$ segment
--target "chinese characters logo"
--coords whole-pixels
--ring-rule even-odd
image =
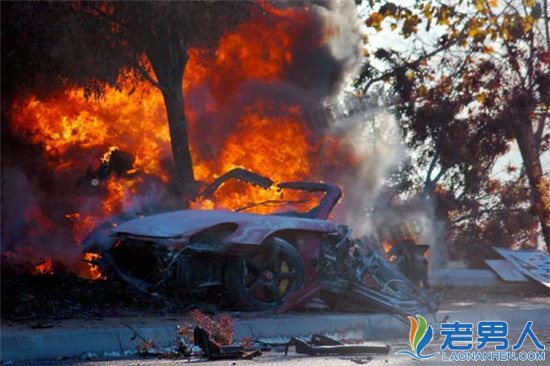
[[[442,360],[454,362],[461,361],[545,361],[545,345],[540,342],[532,328],[533,321],[526,322],[520,335],[514,343],[509,341],[508,323],[504,321],[479,321],[476,328],[475,324],[456,321],[441,324],[440,334],[443,338],[440,348],[440,352],[426,355],[421,352],[433,341],[434,333],[432,326],[427,324],[426,319],[417,314],[416,319],[409,315],[411,326],[409,336],[409,340],[412,352],[407,350],[395,352],[410,356],[416,359],[426,359],[441,354]],[[521,350],[528,338],[536,350]],[[477,337],[473,336],[476,329]]]

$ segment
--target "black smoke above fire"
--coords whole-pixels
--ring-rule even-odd
[[[326,3],[321,6],[308,3],[264,4],[264,11],[223,36],[214,49],[191,49],[184,79],[185,106],[196,178],[205,182],[236,166],[241,166],[277,180],[333,180],[353,173],[353,151],[339,142],[327,128],[322,111],[325,104],[338,94],[348,73],[352,70],[358,53],[358,38],[350,24],[354,21],[354,8]],[[2,84],[8,94],[2,103],[2,253],[6,260],[38,263],[45,259],[59,260],[72,267],[80,258],[79,242],[99,223],[109,217],[130,210],[155,210],[173,197],[170,183],[173,172],[165,111],[160,92],[146,82],[121,84],[121,91],[106,86],[100,99],[87,99],[85,93],[77,87],[64,87],[49,93]],[[171,200],[171,208],[184,207],[184,202]],[[9,55],[9,41],[3,49],[3,55]],[[3,64],[3,70],[10,70],[10,65]],[[226,202],[222,202],[215,208],[223,208]]]

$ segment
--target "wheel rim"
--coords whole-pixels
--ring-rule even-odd
[[[247,295],[259,301],[266,303],[280,303],[296,286],[298,275],[297,270],[292,263],[292,259],[287,252],[278,247],[274,246],[269,248],[264,248],[251,256],[243,259],[244,273],[245,291]]]

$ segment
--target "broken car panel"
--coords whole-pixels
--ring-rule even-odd
[[[299,182],[275,183],[269,179],[243,169],[234,169],[214,181],[201,192],[202,197],[211,195],[229,179],[235,179],[267,189],[274,186],[278,189],[325,193],[317,206],[305,212],[293,211],[262,215],[243,212],[247,207],[235,211],[207,210],[181,210],[118,221],[116,225],[107,223],[99,226],[84,242],[85,251],[101,251],[102,259],[98,264],[149,294],[181,294],[188,299],[208,298],[208,294],[224,294],[234,308],[250,310],[278,309],[282,311],[301,307],[316,296],[322,298],[328,307],[387,312],[405,315],[430,312],[435,309],[435,302],[428,290],[425,273],[415,273],[412,269],[419,268],[425,272],[423,257],[408,249],[402,251],[409,254],[397,261],[398,267],[414,278],[409,279],[382,255],[362,241],[351,237],[351,228],[326,220],[341,196],[341,191],[337,186],[323,183]],[[427,248],[418,246],[418,254]]]

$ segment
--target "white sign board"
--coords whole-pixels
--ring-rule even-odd
[[[533,250],[513,250],[497,247],[493,247],[493,249],[512,264],[525,275],[541,283],[547,287],[550,287],[550,255],[541,251]]]
[[[504,259],[500,260],[485,260],[486,264],[503,280],[509,282],[527,282],[528,278],[525,276],[511,263],[507,260]]]

